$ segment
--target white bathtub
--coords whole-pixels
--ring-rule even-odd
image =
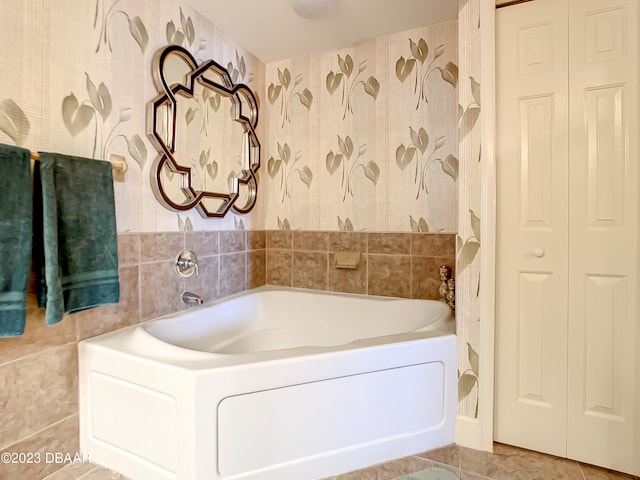
[[[80,379],[80,437],[82,451],[91,455],[91,460],[138,480],[291,479],[310,480],[323,478],[453,443],[457,402],[456,342],[454,324],[449,307],[441,302],[333,294],[312,291],[263,287],[210,304],[83,341],[79,345]]]

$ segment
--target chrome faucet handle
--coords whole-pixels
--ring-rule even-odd
[[[196,254],[192,251],[188,249],[185,249],[180,252],[176,258],[175,265],[176,272],[180,277],[185,278],[191,277],[193,275],[199,276],[198,260]]]

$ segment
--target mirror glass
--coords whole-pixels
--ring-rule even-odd
[[[257,193],[256,171],[259,167],[260,146],[255,131],[257,120],[257,103],[254,95],[246,85],[232,83],[227,70],[211,60],[198,66],[188,51],[173,45],[160,50],[154,58],[154,78],[160,94],[149,104],[148,121],[148,134],[160,154],[152,170],[152,184],[157,198],[166,207],[177,212],[196,208],[204,217],[222,217],[230,208],[237,213],[246,213],[254,206]]]

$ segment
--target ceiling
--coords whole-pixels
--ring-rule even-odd
[[[308,20],[298,16],[292,9],[293,0],[188,0],[193,7],[266,64],[316,51],[340,48],[374,38],[418,27],[455,19],[457,15],[457,0],[341,0],[337,13],[328,19]]]

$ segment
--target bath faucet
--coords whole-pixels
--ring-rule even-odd
[[[188,249],[183,249],[176,258],[175,264],[175,268],[176,272],[180,277],[185,278],[191,277],[195,273],[196,276],[199,276],[198,260],[196,254],[192,251]]]
[[[203,298],[200,296],[191,292],[185,291],[182,294],[181,299],[184,304],[197,304],[199,305],[203,303]]]

